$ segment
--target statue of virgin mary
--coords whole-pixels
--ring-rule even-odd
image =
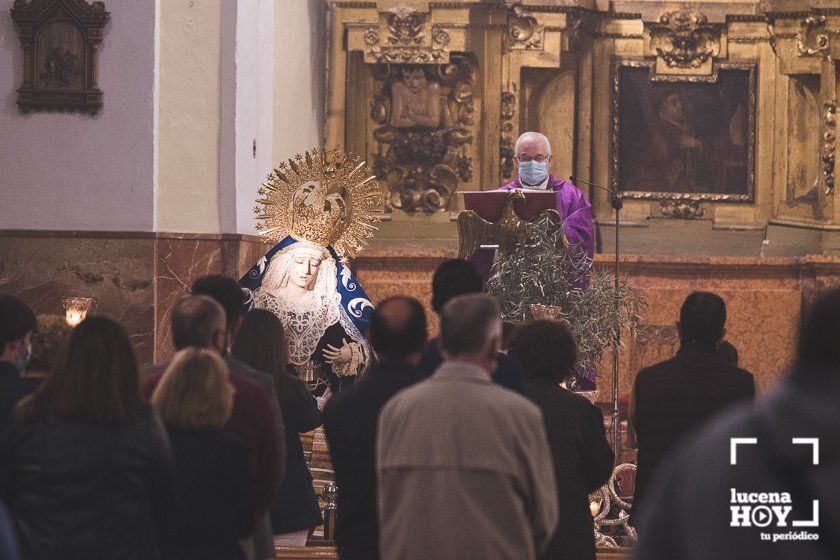
[[[259,228],[263,234],[280,241],[239,281],[250,297],[248,307],[268,309],[283,322],[288,342],[291,365],[300,377],[315,386],[328,384],[334,394],[367,371],[371,363],[372,353],[366,337],[373,306],[344,259],[355,256],[365,245],[375,230],[376,212],[381,206],[381,187],[368,173],[364,162],[339,150],[326,152],[314,150],[278,166],[259,191],[262,210],[258,209]]]

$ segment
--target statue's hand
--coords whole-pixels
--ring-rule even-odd
[[[352,358],[352,351],[346,339],[342,339],[343,346],[340,349],[328,344],[323,352],[323,356],[326,362],[330,364],[341,364],[350,362]]]

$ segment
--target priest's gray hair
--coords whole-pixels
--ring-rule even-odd
[[[548,138],[544,135],[538,132],[533,131],[529,131],[520,135],[515,144],[514,154],[517,155],[520,153],[520,146],[523,141],[532,140],[542,140],[546,147],[546,156],[551,156],[551,146]]]
[[[479,352],[487,348],[493,338],[501,336],[501,327],[500,308],[496,299],[483,293],[474,293],[456,297],[447,302],[442,311],[440,323],[440,334],[441,348],[451,356],[457,356],[462,354]]]

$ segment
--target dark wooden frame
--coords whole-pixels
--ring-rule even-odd
[[[11,9],[11,17],[15,23],[24,54],[23,75],[23,84],[18,90],[18,106],[22,112],[39,111],[64,111],[96,114],[103,105],[103,92],[98,86],[98,57],[97,48],[102,40],[102,32],[110,17],[103,2],[87,2],[83,0],[16,0]],[[38,62],[38,38],[43,28],[57,21],[66,21],[80,32],[83,43],[83,52],[80,62],[81,70],[81,89],[68,89],[48,88],[40,85]]]

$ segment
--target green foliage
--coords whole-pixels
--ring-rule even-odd
[[[548,311],[556,319],[569,324],[578,344],[579,360],[576,369],[580,371],[593,367],[601,357],[604,350],[612,344],[613,335],[618,329],[627,328],[633,332],[640,319],[639,311],[646,305],[645,299],[634,291],[625,279],[620,279],[617,295],[614,288],[614,275],[593,269],[591,260],[584,252],[573,246],[567,249],[564,245],[564,228],[547,219],[534,224],[527,243],[520,244],[508,255],[503,255],[494,265],[487,287],[488,293],[498,299],[504,320],[522,322],[531,320],[536,306],[556,308]],[[584,289],[588,277],[588,288]]]

